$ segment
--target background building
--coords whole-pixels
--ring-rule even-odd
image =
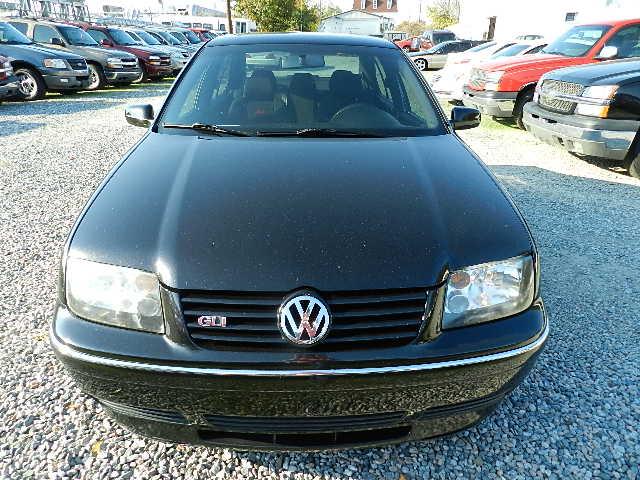
[[[369,13],[368,11],[351,10],[346,12],[322,19],[318,28],[319,32],[380,36],[386,31],[394,29],[394,22],[391,17],[380,14]]]

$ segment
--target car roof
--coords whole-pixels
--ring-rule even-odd
[[[207,43],[207,47],[211,48],[215,46],[230,45],[276,44],[301,44],[334,45],[365,46],[398,49],[395,45],[389,41],[381,38],[358,35],[335,34],[302,32],[292,32],[290,33],[262,33],[235,35],[229,34],[221,36]]]

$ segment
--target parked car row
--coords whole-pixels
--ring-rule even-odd
[[[514,43],[508,48],[503,47],[489,57],[474,54],[451,60],[451,70],[460,74],[453,82],[448,74],[435,79],[432,86],[435,93],[446,100],[459,100],[459,83],[463,83],[461,99],[465,106],[473,107],[493,117],[511,119],[521,128],[526,129],[540,139],[580,155],[600,157],[620,162],[634,176],[640,179],[640,18],[620,21],[601,22],[574,26],[535,55],[527,55],[523,49],[517,55],[503,55],[521,43]],[[448,63],[443,72],[449,69]]]
[[[461,103],[464,96],[464,88],[474,68],[481,63],[493,60],[539,53],[546,45],[545,40],[522,41],[510,40],[500,42],[496,41],[486,42],[469,49],[461,53],[452,53],[448,54],[444,68],[432,77],[432,88],[441,99],[445,99],[455,103]]]
[[[0,89],[0,99],[16,95],[28,101],[42,98],[48,91],[65,93],[83,90],[96,90],[111,85],[124,85],[147,80],[159,80],[179,73],[191,57],[212,35],[207,31],[199,28],[197,33],[189,29],[178,27],[143,26],[128,26],[81,22],[38,20],[20,17],[0,19],[0,58],[5,57],[12,71],[12,84],[18,87]],[[3,76],[0,72],[0,83]]]
[[[430,69],[439,69],[444,67],[450,54],[462,52],[466,51],[476,46],[486,43],[482,42],[467,40],[452,40],[443,42],[425,51],[421,51],[408,53],[409,56],[420,70],[424,71]]]

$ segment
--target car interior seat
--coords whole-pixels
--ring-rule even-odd
[[[292,77],[287,98],[288,105],[297,122],[305,124],[313,123],[317,121],[317,91],[315,81],[313,75],[309,73],[295,73]]]
[[[240,121],[259,121],[262,119],[269,119],[275,114],[284,108],[284,103],[278,94],[276,94],[276,80],[274,74],[269,70],[255,70],[251,77],[246,80],[244,88],[244,95],[233,102],[230,108],[230,118]]]
[[[348,105],[356,103],[360,100],[363,94],[363,87],[361,77],[351,72],[344,70],[335,70],[332,75],[329,82],[329,93],[321,102],[319,110],[319,115],[321,120],[328,121],[341,109]]]

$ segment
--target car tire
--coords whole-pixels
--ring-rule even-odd
[[[425,59],[416,59],[414,62],[418,68],[418,69],[422,71],[426,71],[428,69],[428,65]]]
[[[631,161],[628,168],[629,172],[630,175],[635,178],[640,179],[640,153],[637,153],[633,159]]]
[[[90,82],[86,89],[86,90],[93,91],[101,89],[105,87],[107,83],[107,81],[101,66],[89,62],[88,66],[89,72]]]
[[[534,89],[528,89],[520,94],[515,104],[514,110],[513,112],[516,124],[520,129],[525,130],[525,126],[523,122],[523,113],[524,105],[529,102],[533,100],[534,93]]]
[[[31,68],[27,67],[20,67],[15,70],[14,74],[17,78],[19,87],[18,88],[20,96],[25,100],[29,101],[41,99],[43,98],[46,92],[46,86],[43,79],[38,72]]]

